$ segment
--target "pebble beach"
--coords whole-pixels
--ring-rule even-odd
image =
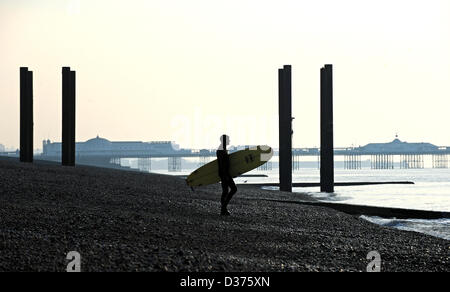
[[[450,271],[450,241],[415,232],[405,231],[376,225],[357,217],[324,207],[293,204],[280,200],[314,200],[305,194],[293,194],[241,186],[229,206],[232,216],[219,216],[221,188],[219,184],[198,188],[192,191],[181,177],[84,166],[66,167],[46,162],[21,163],[14,159],[0,158],[0,271],[66,271],[68,252],[77,251],[81,256],[81,271],[177,271],[197,272],[220,271],[232,272],[311,271],[365,271],[369,262],[366,258],[369,252],[376,251],[381,255],[381,271]]]

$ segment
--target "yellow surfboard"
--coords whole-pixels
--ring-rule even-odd
[[[237,151],[229,155],[230,163],[230,174],[233,178],[256,168],[264,164],[272,158],[273,152],[271,147],[263,145],[261,146],[251,147],[244,150]],[[192,172],[186,179],[187,184],[192,187],[197,186],[202,186],[217,183],[221,180],[218,174],[218,163],[217,159],[206,164]]]

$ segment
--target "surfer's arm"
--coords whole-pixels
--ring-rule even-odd
[[[225,162],[226,160],[224,167],[225,173],[230,177],[231,177],[230,170],[230,159],[228,154],[227,152],[224,158]]]
[[[223,175],[223,157],[219,151],[219,149],[216,153],[217,160],[218,164],[218,173],[219,177],[222,177]]]

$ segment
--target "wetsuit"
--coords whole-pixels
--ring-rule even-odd
[[[216,153],[217,158],[219,167],[218,166],[219,176],[221,179],[222,190],[221,205],[222,209],[221,210],[223,215],[228,215],[227,206],[233,196],[237,191],[237,189],[232,177],[231,177],[229,169],[230,167],[230,163],[229,156],[226,150],[217,150]],[[230,192],[227,191],[230,187]]]

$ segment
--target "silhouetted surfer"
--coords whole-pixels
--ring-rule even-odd
[[[221,200],[221,215],[231,215],[227,209],[228,204],[233,196],[237,192],[237,188],[230,174],[230,162],[228,153],[226,148],[230,141],[229,136],[225,135],[222,135],[220,141],[221,139],[221,144],[216,152],[218,163],[218,168],[219,176],[221,179],[222,191],[223,189]]]

